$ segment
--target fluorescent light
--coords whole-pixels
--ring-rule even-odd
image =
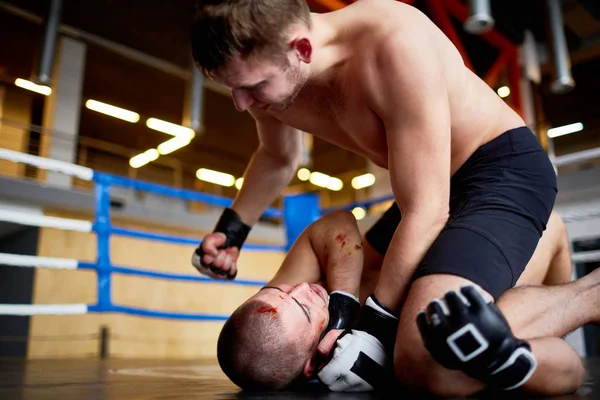
[[[499,88],[498,88],[497,92],[500,97],[503,98],[504,98],[510,95],[511,92],[509,87],[507,86],[503,86]]]
[[[331,177],[330,178],[329,183],[327,186],[327,188],[333,191],[338,191],[342,189],[343,187],[343,183],[339,178]]]
[[[352,179],[351,184],[353,188],[358,190],[359,189],[365,188],[371,186],[375,183],[375,177],[372,173],[367,173],[356,177]]]
[[[547,132],[548,137],[553,138],[569,134],[580,131],[583,129],[583,125],[581,122],[577,122],[572,124],[561,126],[554,128],[549,129]]]
[[[149,118],[146,122],[147,127],[161,132],[175,136],[186,135],[188,136],[194,134],[196,133],[190,128],[175,124],[164,121],[159,119],[153,118]]]
[[[87,100],[85,104],[86,107],[91,110],[107,115],[129,122],[134,123],[138,122],[140,118],[139,114],[125,109],[108,104],[104,103],[94,100]]]
[[[308,181],[310,177],[310,171],[306,168],[300,168],[297,173],[297,176],[299,180],[304,181]]]
[[[129,163],[132,168],[139,168],[143,166],[152,161],[158,160],[159,154],[156,149],[150,149],[142,153],[135,156],[130,159]]]
[[[170,139],[160,144],[157,148],[158,152],[162,155],[166,155],[187,145],[191,142],[193,135],[180,135],[182,136],[177,136]]]
[[[198,179],[204,181],[227,187],[232,187],[235,183],[235,179],[232,175],[204,168],[197,169],[196,175]]]
[[[366,215],[366,210],[362,207],[355,207],[352,211],[353,214],[357,220],[359,220],[363,219]]]
[[[326,188],[329,183],[329,181],[330,177],[328,175],[318,172],[312,172],[309,177],[309,181],[314,185]]]
[[[333,177],[327,175],[319,172],[311,172],[310,175],[309,180],[312,184],[335,191],[340,191],[343,187],[343,183],[340,179]]]
[[[238,178],[235,182],[235,187],[239,190],[240,190],[243,184],[244,179],[245,178],[242,177]]]
[[[24,89],[28,90],[47,96],[51,94],[52,90],[50,87],[43,85],[39,85],[27,80],[19,78],[18,77],[15,81],[15,85]]]

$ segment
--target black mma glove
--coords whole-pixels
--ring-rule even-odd
[[[332,391],[371,391],[375,389],[382,389],[395,379],[391,368],[393,356],[393,351],[399,319],[388,309],[377,301],[373,294],[367,299],[355,328],[345,330],[337,340],[332,359],[318,374],[318,378]]]
[[[222,233],[226,236],[226,240],[224,244],[218,247],[218,249],[226,249],[232,247],[237,247],[240,251],[251,229],[251,227],[243,223],[239,215],[232,208],[226,208],[221,215],[213,231]],[[227,272],[215,267],[211,264],[206,264],[202,261],[205,254],[201,243],[195,250],[192,257],[192,264],[203,274],[216,279],[225,279],[234,280],[237,274],[237,268],[233,275],[229,275]]]
[[[458,293],[452,290],[446,293],[443,300],[436,299],[430,303],[425,311],[421,311],[417,317],[418,328],[425,346],[435,360],[448,369],[460,370],[468,375],[485,383],[492,389],[512,390],[521,386],[531,377],[536,368],[537,363],[528,343],[515,337],[512,333],[508,323],[496,305],[486,300],[476,286],[463,286]]]
[[[328,325],[321,335],[321,340],[330,330],[351,328],[355,323],[360,310],[360,302],[358,298],[348,293],[341,291],[334,291],[329,294],[329,302],[328,306],[329,314],[329,321]]]

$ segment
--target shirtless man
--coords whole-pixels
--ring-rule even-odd
[[[234,383],[246,390],[292,390],[317,378],[317,374],[334,347],[336,339],[342,332],[333,330],[351,327],[356,317],[356,311],[372,290],[370,284],[379,273],[375,269],[363,270],[362,266],[364,253],[360,233],[353,215],[346,211],[337,211],[326,215],[312,224],[301,234],[288,253],[277,273],[265,286],[236,309],[224,326],[218,340],[218,360],[223,370]],[[559,215],[553,212],[545,232],[532,258],[518,282],[517,287],[505,292],[498,302],[498,307],[504,311],[511,325],[544,324],[548,327],[546,333],[559,337],[575,329],[577,325],[600,319],[599,310],[595,305],[600,299],[600,271],[570,283],[572,273],[569,245],[564,225]],[[522,389],[529,394],[559,395],[571,392],[578,388],[584,376],[581,362],[565,363],[560,370],[538,369]],[[388,379],[377,388],[395,385],[393,375],[380,373],[381,380]],[[560,303],[568,306],[562,313],[556,313]],[[527,338],[533,342],[548,340],[547,338]],[[355,386],[347,390],[361,390]],[[531,295],[522,297],[527,290]]]
[[[366,236],[366,269],[372,263],[382,265],[380,274],[364,308],[370,313],[399,317],[396,341],[382,350],[393,362],[396,374],[401,381],[416,387],[440,386],[449,394],[461,393],[473,385],[464,368],[451,374],[424,347],[416,322],[418,313],[426,308],[431,301],[466,284],[476,284],[494,299],[516,284],[531,257],[551,215],[557,190],[555,173],[546,153],[520,117],[463,63],[460,54],[444,34],[421,11],[400,2],[388,0],[361,0],[332,13],[311,14],[303,0],[221,1],[199,1],[191,33],[193,55],[198,67],[214,80],[230,88],[236,109],[249,112],[255,119],[260,143],[245,173],[244,184],[231,208],[222,215],[212,235],[208,235],[192,256],[192,264],[203,273],[218,278],[235,278],[237,255],[251,227],[291,180],[301,157],[301,131],[308,132],[357,153],[388,169],[396,204]],[[538,346],[533,350],[539,364],[568,362],[555,358],[561,352],[574,363],[572,350],[564,343],[552,343],[552,347]],[[373,342],[382,342],[376,332],[356,330],[345,337],[344,346],[357,356]],[[348,357],[334,366],[337,377],[344,378],[355,361]],[[492,364],[512,362],[511,353],[499,352]],[[527,344],[514,343],[514,352],[529,352]]]

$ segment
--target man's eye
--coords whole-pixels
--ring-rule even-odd
[[[308,313],[310,315],[311,315],[311,311],[310,310],[306,304],[302,304],[302,305]]]

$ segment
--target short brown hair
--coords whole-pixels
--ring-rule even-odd
[[[234,57],[238,56],[245,58],[252,54],[259,54],[265,51],[270,51],[276,57],[281,57],[287,50],[287,44],[285,38],[288,28],[294,24],[301,22],[310,27],[311,23],[310,12],[305,0],[198,0],[196,6],[195,13],[191,28],[191,37],[192,55],[199,68],[208,74],[223,67]]]
[[[286,388],[295,383],[302,374],[303,367],[311,355],[304,350],[296,343],[290,342],[285,334],[282,322],[277,313],[265,312],[256,312],[261,309],[266,310],[272,309],[271,305],[263,301],[256,300],[247,302],[238,308],[229,318],[224,325],[219,335],[217,349],[217,356],[220,367],[233,383],[246,390],[278,390]]]

